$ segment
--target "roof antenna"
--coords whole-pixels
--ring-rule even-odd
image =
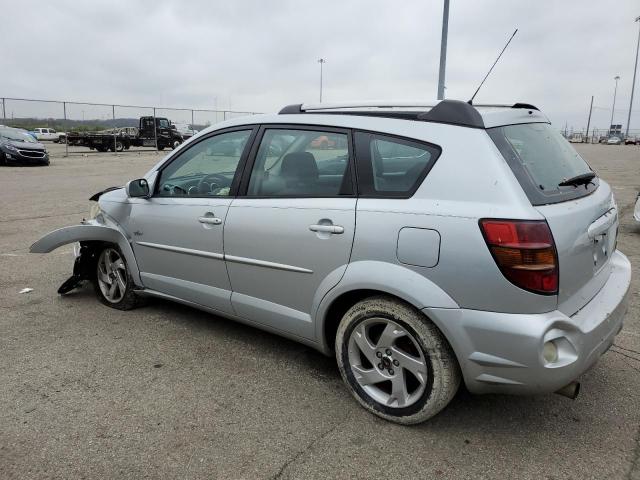
[[[513,33],[493,64],[484,78],[471,98],[467,103],[471,106],[475,97],[479,91],[497,63],[508,46],[516,34],[518,30],[517,28]]]

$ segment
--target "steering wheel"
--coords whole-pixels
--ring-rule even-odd
[[[218,188],[225,187],[230,182],[224,175],[217,173],[213,173],[203,176],[205,177],[201,178],[197,185],[197,192],[200,194],[205,194],[210,193],[213,189],[214,184]],[[219,182],[211,182],[207,191],[205,191],[204,187],[205,183],[209,183],[209,179],[217,179]]]
[[[183,188],[177,185],[167,184],[165,184],[162,188],[162,190],[167,192],[171,195],[187,195],[187,191]]]

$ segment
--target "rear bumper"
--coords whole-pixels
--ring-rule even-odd
[[[621,329],[627,308],[627,300],[631,276],[631,267],[627,258],[620,251],[615,251],[610,261],[611,274],[607,282],[594,298],[573,316],[569,317],[558,311],[541,314],[508,314],[462,309],[424,309],[425,314],[435,322],[450,342],[457,356],[467,388],[474,393],[500,393],[529,394],[553,392],[570,383],[591,367],[608,349]],[[553,363],[546,363],[542,355],[544,342],[553,341],[558,349],[558,359]]]

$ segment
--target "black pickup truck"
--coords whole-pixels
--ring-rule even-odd
[[[166,148],[175,148],[183,142],[183,138],[167,118],[148,116],[139,118],[139,126],[114,129],[102,132],[88,133],[68,132],[66,140],[70,146],[84,146],[101,152],[126,150],[133,146],[156,147],[156,141],[158,150]],[[155,133],[154,130],[154,117],[155,119]]]

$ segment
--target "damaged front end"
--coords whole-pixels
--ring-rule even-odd
[[[132,279],[137,286],[141,285],[140,277],[130,240],[124,230],[105,212],[96,203],[91,207],[91,220],[83,220],[80,224],[62,228],[49,233],[34,243],[30,248],[30,253],[48,253],[63,245],[74,244],[74,257],[73,274],[58,288],[58,293],[63,295],[82,285],[86,280],[95,281],[97,261],[101,251],[108,246],[117,246],[127,262]],[[97,201],[101,195],[120,187],[116,187],[98,193],[91,197],[92,201]]]
[[[98,257],[100,250],[96,248],[95,242],[79,242],[74,245],[74,254],[75,258],[73,268],[73,273],[58,289],[57,294],[64,295],[81,286],[87,280],[92,281],[95,274]],[[97,242],[101,244],[102,242]]]

